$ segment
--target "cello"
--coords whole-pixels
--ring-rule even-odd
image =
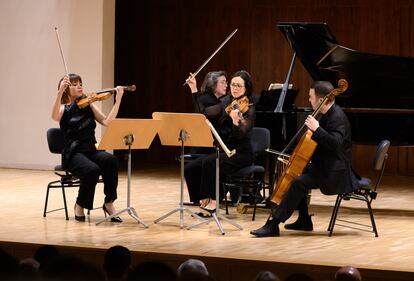
[[[287,161],[284,171],[277,181],[277,183],[273,190],[271,201],[279,205],[283,198],[285,193],[288,191],[294,178],[301,175],[308,164],[318,144],[312,139],[313,132],[308,129],[304,133]],[[348,86],[348,82],[344,79],[340,79],[338,82],[338,88],[334,89],[327,95],[322,100],[311,115],[314,117],[318,115],[321,109],[326,103],[334,98],[334,97],[347,90]],[[302,131],[305,126],[304,124],[282,153],[286,150]],[[285,159],[277,159],[281,161],[286,161]]]

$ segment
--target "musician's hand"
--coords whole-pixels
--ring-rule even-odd
[[[117,86],[116,89],[116,101],[121,100],[123,96],[124,92],[124,87],[120,86]]]
[[[305,123],[305,124],[312,132],[316,131],[319,126],[319,124],[318,120],[317,120],[312,116],[310,115],[306,118]]]
[[[62,91],[66,90],[67,87],[71,85],[70,80],[68,76],[65,76],[60,83],[59,87],[59,91],[62,90]]]
[[[196,93],[198,91],[197,88],[197,83],[195,77],[191,72],[190,75],[188,78],[187,84],[189,87],[191,91],[191,93]]]
[[[232,119],[234,125],[238,126],[240,123],[240,117],[239,110],[237,109],[233,110],[231,110],[230,114],[229,114]]]

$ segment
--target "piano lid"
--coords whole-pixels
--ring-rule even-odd
[[[346,108],[356,108],[393,110],[395,114],[400,109],[411,111],[414,107],[414,58],[364,53],[339,45],[326,23],[283,22],[277,25],[311,76],[313,80],[324,80],[329,81],[335,86],[340,78],[344,78],[350,83],[347,91],[336,98],[337,103]]]

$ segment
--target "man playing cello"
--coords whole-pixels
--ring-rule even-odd
[[[258,237],[280,236],[279,225],[289,219],[295,209],[299,209],[299,215],[297,220],[293,223],[285,225],[285,229],[309,231],[313,231],[313,226],[311,218],[308,213],[307,196],[309,189],[320,188],[322,193],[328,195],[340,194],[353,191],[356,188],[357,176],[352,169],[352,156],[351,131],[348,119],[340,107],[336,105],[334,97],[327,100],[320,108],[320,112],[322,116],[319,121],[310,115],[306,119],[305,124],[309,130],[313,133],[311,139],[318,143],[311,160],[302,174],[293,179],[289,188],[278,206],[272,212],[264,226],[256,230],[251,230],[251,234]],[[326,81],[316,81],[309,90],[309,100],[314,111],[324,99],[324,97],[331,93],[334,89],[331,83]]]

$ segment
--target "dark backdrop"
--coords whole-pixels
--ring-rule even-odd
[[[137,84],[137,92],[125,95],[120,109],[119,118],[150,118],[153,111],[172,112],[194,112],[189,89],[182,86],[190,71],[195,71],[236,27],[238,31],[234,36],[197,76],[199,85],[208,71],[223,69],[230,75],[241,68],[250,72],[253,78],[255,93],[266,89],[271,82],[281,82],[285,80],[292,54],[292,50],[276,26],[279,21],[326,22],[341,45],[364,52],[403,56],[413,56],[414,20],[413,1],[407,0],[394,1],[378,0],[343,1],[321,0],[316,1],[260,0],[229,0],[225,1],[173,0],[130,1],[116,1],[115,81],[117,85]],[[402,174],[414,174],[414,157],[412,148],[391,148],[391,155],[387,171]],[[160,147],[158,138],[148,151],[134,152],[133,159],[142,162],[153,162],[160,163],[173,161],[179,150],[175,148]],[[300,91],[294,103],[299,106],[307,106],[307,92],[312,81],[309,75],[298,60],[291,81]],[[354,165],[362,172],[369,170],[370,163],[366,159],[371,157],[374,148],[369,146],[354,146]]]

